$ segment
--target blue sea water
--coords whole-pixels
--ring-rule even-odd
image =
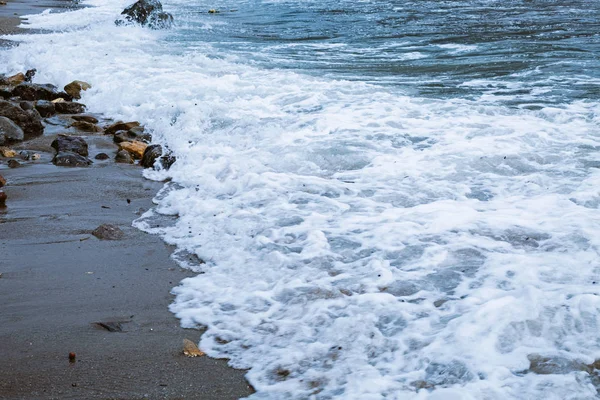
[[[175,286],[172,309],[184,327],[207,327],[199,346],[211,356],[229,358],[233,367],[246,368],[257,399],[591,399],[597,397],[598,374],[591,364],[600,357],[600,100],[600,2],[585,0],[329,1],[293,0],[261,1],[164,1],[164,8],[175,16],[176,26],[167,32],[113,24],[129,0],[87,0],[89,7],[64,14],[49,12],[30,17],[31,27],[44,30],[34,38],[21,35],[22,45],[0,54],[0,61],[10,72],[36,66],[39,81],[65,84],[76,78],[92,83],[83,100],[92,110],[122,119],[143,121],[156,140],[178,158],[170,171],[144,171],[147,178],[169,181],[155,199],[157,205],[134,224],[139,228],[159,235],[178,248],[173,258],[199,274]],[[207,262],[189,263],[192,254]]]

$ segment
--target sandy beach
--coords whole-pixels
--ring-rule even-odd
[[[90,158],[102,151],[111,157],[105,161],[95,160],[89,168],[68,168],[51,165],[53,150],[49,145],[57,133],[64,133],[64,126],[47,124],[44,136],[12,147],[41,153],[40,161],[22,161],[18,168],[7,168],[7,158],[0,159],[0,173],[6,180],[7,207],[0,210],[0,311],[0,399],[236,399],[253,393],[244,378],[244,372],[229,368],[226,361],[205,357],[188,358],[182,354],[182,340],[186,338],[198,343],[201,331],[180,329],[179,322],[167,309],[172,297],[169,292],[182,279],[193,274],[180,268],[169,258],[172,250],[157,237],[146,234],[131,227],[131,222],[152,205],[152,199],[163,183],[144,180],[140,165],[116,164],[113,160],[117,150],[110,135],[88,134],[85,138],[90,147]],[[45,2],[9,1],[8,5],[0,6],[0,33],[14,32],[19,16],[71,2]],[[125,238],[114,241],[100,240],[90,234],[93,229],[104,223],[116,224],[125,232]],[[123,332],[110,332],[96,323],[120,323]],[[76,352],[76,363],[69,362],[69,352]]]

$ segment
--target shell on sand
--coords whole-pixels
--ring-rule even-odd
[[[191,341],[187,339],[183,339],[183,340],[184,347],[183,352],[185,356],[192,357],[202,356],[206,354],[200,350],[196,344]]]

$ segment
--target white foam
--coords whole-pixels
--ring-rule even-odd
[[[460,100],[431,100],[406,97],[395,91],[357,83],[319,79],[288,72],[252,68],[215,51],[207,44],[195,43],[190,51],[169,40],[169,34],[132,27],[118,28],[112,23],[126,1],[94,1],[97,6],[65,14],[42,14],[30,17],[31,27],[62,30],[36,37],[22,36],[24,45],[0,54],[0,62],[12,71],[38,67],[37,81],[65,84],[76,78],[93,84],[82,100],[93,110],[118,118],[142,120],[154,133],[155,140],[173,150],[178,160],[169,172],[145,171],[148,178],[173,180],[157,198],[158,207],[135,224],[143,229],[161,234],[166,241],[207,261],[200,276],[186,279],[173,290],[177,297],[171,308],[185,327],[207,326],[200,347],[213,357],[228,357],[234,367],[249,368],[248,379],[257,390],[254,399],[427,399],[594,398],[596,392],[586,371],[574,369],[547,375],[526,373],[532,353],[589,363],[600,356],[598,278],[600,173],[593,163],[598,161],[600,105],[590,101],[527,112]],[[179,216],[173,224],[156,227],[145,222],[155,213]]]

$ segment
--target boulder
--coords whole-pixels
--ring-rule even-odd
[[[69,152],[60,152],[53,158],[52,162],[57,166],[82,167],[86,167],[93,163],[86,157],[85,157],[75,153]]]
[[[109,156],[105,153],[101,153],[97,154],[94,158],[98,160],[104,160],[109,159]]]
[[[55,114],[56,114],[55,105],[50,101],[44,100],[40,100],[35,103],[35,108],[43,118],[49,117]]]
[[[127,131],[119,131],[114,135],[113,139],[115,143],[119,143],[127,141],[131,142],[134,141],[140,141],[146,143],[150,143],[152,139],[151,133],[144,132],[143,127],[135,127]]]
[[[34,102],[30,101],[21,101],[19,104],[19,105],[22,109],[26,111],[35,109],[34,108]]]
[[[44,127],[41,121],[42,120],[40,114],[34,110],[25,111],[18,106],[7,101],[0,100],[0,115],[10,119],[23,129],[26,140],[43,134]]]
[[[153,144],[148,146],[145,150],[142,158],[139,164],[145,168],[153,168],[157,159],[162,156],[162,146],[157,144]]]
[[[84,139],[80,137],[76,136],[70,136],[59,134],[55,140],[51,144],[52,148],[56,149],[57,153],[64,152],[72,152],[78,154],[82,156],[88,156],[88,146]]]
[[[7,142],[20,141],[24,140],[24,133],[22,129],[9,118],[0,116],[0,146]]]
[[[92,234],[99,239],[104,240],[118,240],[124,237],[124,233],[118,226],[110,224],[102,224],[93,231],[92,230]]]
[[[97,124],[99,122],[98,119],[92,116],[88,115],[75,115],[71,117],[71,118],[76,121],[81,121],[88,122],[93,124]]]
[[[171,27],[173,23],[173,19],[172,15],[163,11],[162,4],[157,0],[140,0],[125,9],[121,14],[123,15],[122,19],[115,21],[116,25],[131,24],[139,24],[154,29],[163,29]]]
[[[142,159],[144,152],[148,145],[140,141],[133,141],[131,142],[123,142],[119,143],[119,149],[124,150],[130,153],[134,159]]]
[[[125,122],[119,121],[119,122],[109,125],[104,128],[105,134],[114,134],[119,131],[127,131],[135,127],[139,127],[140,123],[136,121],[129,122]]]
[[[58,102],[54,103],[55,107],[57,113],[68,114],[79,114],[85,112],[85,105],[80,103],[74,102],[62,101],[64,102]]]
[[[12,91],[13,95],[21,97],[24,100],[34,101],[39,100],[47,100],[51,101],[59,97],[59,93],[54,85],[46,84],[41,85],[29,83],[21,83],[15,87]]]
[[[27,79],[26,75],[22,73],[18,73],[14,75],[7,78],[5,78],[6,83],[10,85],[17,85],[26,81]]]
[[[88,83],[83,81],[75,80],[64,87],[64,91],[68,94],[74,99],[81,99],[81,90],[86,91],[86,90],[91,88],[91,85]]]
[[[125,150],[119,150],[117,153],[115,158],[115,162],[120,163],[126,163],[130,164],[134,163],[134,161],[130,153]]]
[[[70,125],[72,127],[85,132],[102,132],[102,128],[101,128],[94,124],[89,122],[83,121],[76,121]]]

